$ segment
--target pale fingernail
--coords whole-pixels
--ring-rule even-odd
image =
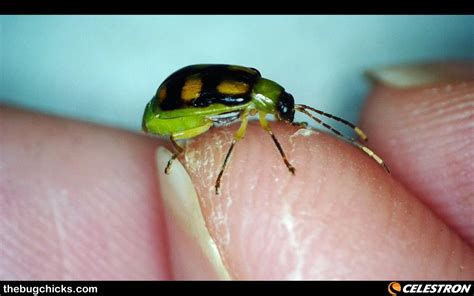
[[[173,274],[176,278],[185,279],[210,279],[214,278],[221,279],[230,279],[229,273],[224,265],[216,244],[212,238],[206,226],[197,195],[190,177],[178,159],[173,162],[170,173],[167,176],[164,171],[168,161],[172,155],[165,147],[159,147],[156,152],[156,157],[158,174],[165,211],[166,224],[168,229],[169,245]]]
[[[464,62],[438,63],[430,63],[408,64],[388,67],[372,70],[365,71],[366,76],[373,82],[396,88],[409,88],[423,86],[440,83],[445,83],[470,80],[474,79],[474,67],[473,62],[469,61]]]

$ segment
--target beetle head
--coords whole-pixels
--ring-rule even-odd
[[[294,108],[294,100],[293,96],[285,91],[282,91],[282,92],[279,98],[277,108],[277,114],[279,119],[282,120],[289,122],[293,122],[294,118],[295,109]]]

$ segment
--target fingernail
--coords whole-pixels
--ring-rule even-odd
[[[195,190],[190,177],[181,163],[177,159],[173,162],[170,173],[168,175],[164,173],[166,165],[172,154],[165,147],[159,147],[156,152],[156,162],[161,192],[164,204],[166,224],[168,229],[169,247],[173,272],[176,278],[185,279],[230,279],[229,273],[224,265],[216,244],[212,238],[208,230],[202,213],[197,194]]]
[[[396,88],[409,88],[423,86],[440,83],[445,83],[469,80],[473,79],[474,75],[474,67],[473,62],[469,61],[464,62],[438,63],[429,63],[409,64],[387,67],[379,69],[369,70],[365,72],[366,77],[373,82]]]

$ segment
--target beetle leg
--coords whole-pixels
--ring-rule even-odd
[[[292,125],[300,128],[306,128],[308,127],[308,123],[306,122],[291,122]]]
[[[171,167],[172,163],[180,154],[184,152],[184,148],[183,148],[177,144],[176,140],[179,139],[186,139],[194,137],[203,133],[207,131],[212,125],[212,120],[207,122],[201,126],[175,133],[170,136],[170,140],[173,146],[176,151],[169,160],[165,169],[165,174],[169,174]]]
[[[240,127],[236,133],[235,134],[228,151],[226,155],[220,171],[218,175],[217,179],[215,183],[215,190],[216,194],[219,194],[219,189],[221,184],[221,180],[229,159],[232,152],[235,144],[245,136],[248,121],[249,109],[246,109],[242,112],[241,117],[241,123]]]
[[[285,164],[289,170],[294,176],[295,172],[295,168],[291,165],[287,159],[286,155],[281,146],[279,142],[273,133],[267,120],[266,121],[266,116],[267,114],[263,112],[259,112],[259,120],[261,125],[271,136]]]
[[[173,146],[176,151],[169,160],[165,169],[165,174],[169,174],[171,167],[172,163],[180,154],[184,152],[184,148],[181,147],[175,140],[174,136],[172,134],[170,137],[170,140]]]

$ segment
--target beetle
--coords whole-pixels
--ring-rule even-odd
[[[362,141],[367,141],[367,137],[363,131],[352,123],[344,119],[303,104],[295,104],[293,96],[280,85],[273,81],[262,77],[257,69],[243,66],[219,64],[197,64],[182,68],[173,73],[161,83],[151,101],[147,104],[143,115],[142,128],[146,132],[163,136],[168,136],[175,150],[165,169],[165,173],[169,174],[172,163],[184,150],[175,140],[188,139],[204,133],[216,125],[226,125],[238,120],[242,121],[240,127],[235,134],[226,155],[215,183],[215,191],[218,195],[221,183],[221,179],[235,145],[240,140],[245,136],[249,116],[258,114],[260,124],[271,137],[287,168],[294,175],[296,170],[289,162],[285,153],[273,132],[266,118],[268,114],[273,114],[277,120],[293,123],[296,111],[303,113],[333,133],[349,142],[364,152],[390,173],[383,160],[367,147],[354,138],[345,136],[340,132],[314,115],[313,113],[332,119],[352,128]]]

